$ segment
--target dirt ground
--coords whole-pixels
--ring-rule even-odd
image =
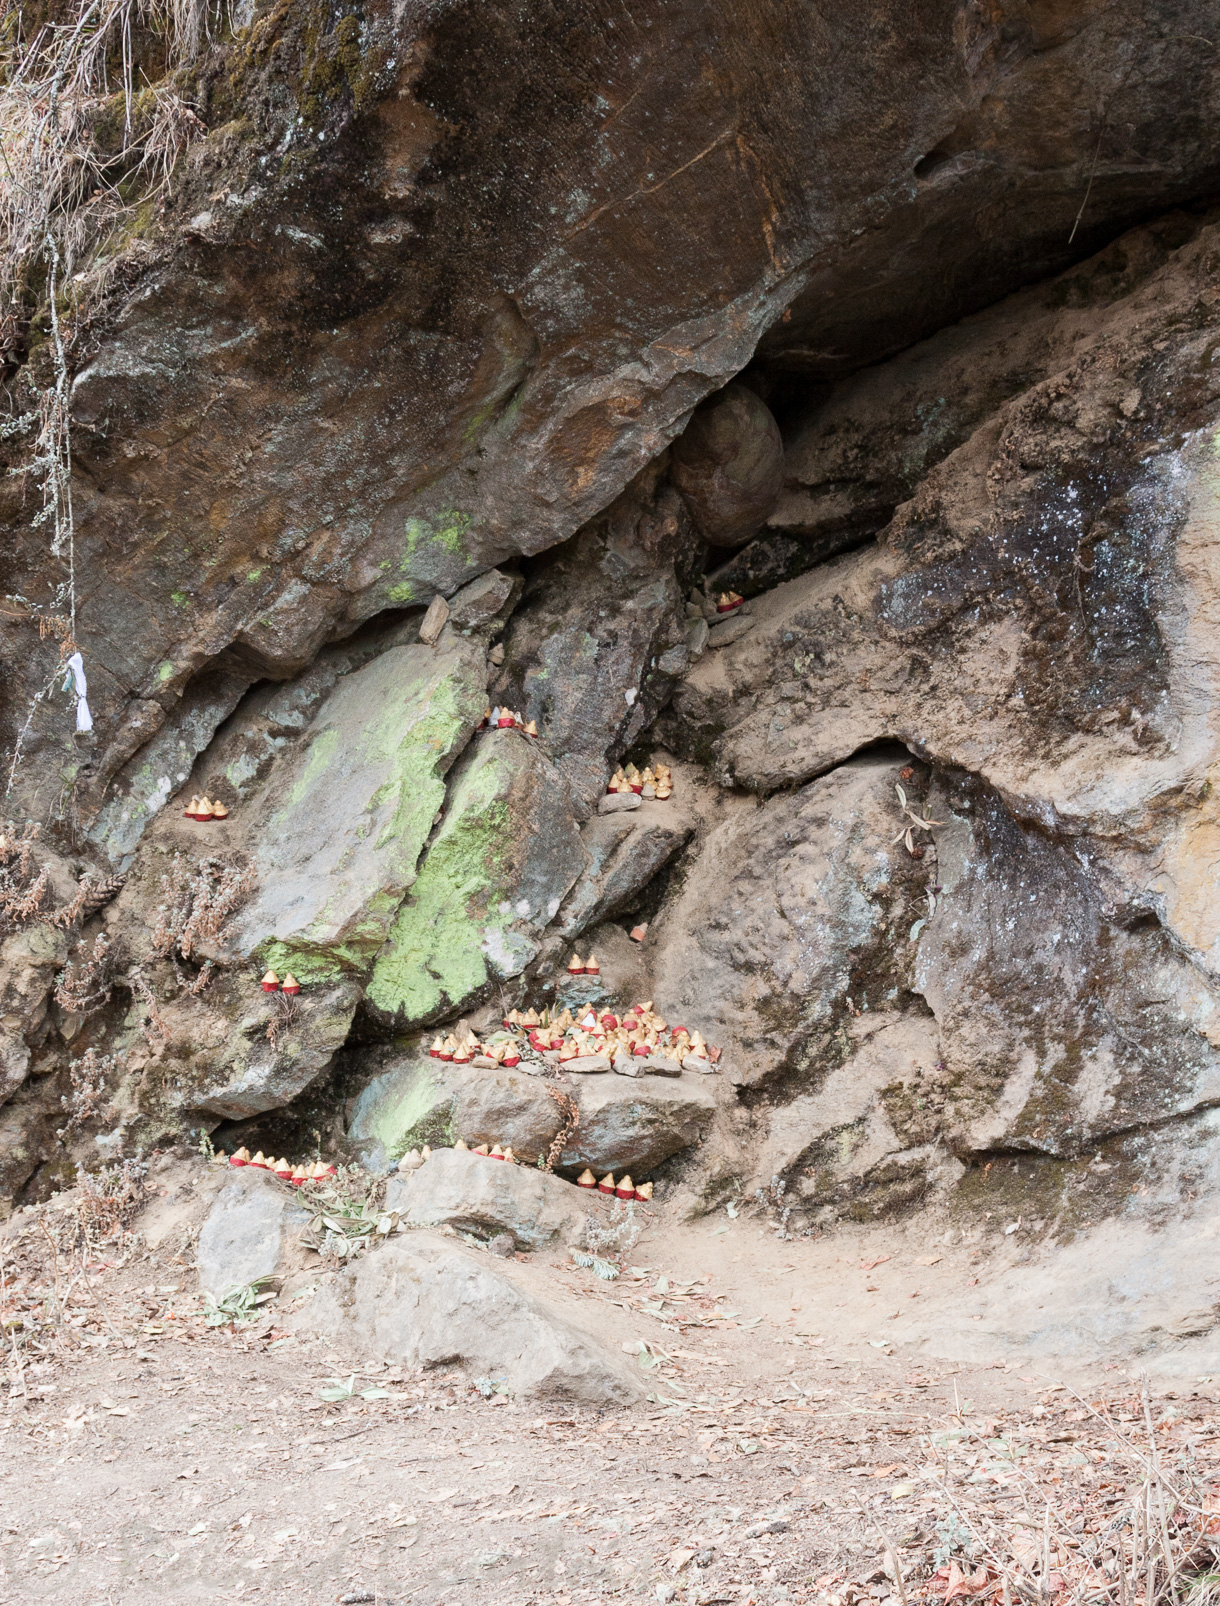
[[[668,1223],[658,1210],[619,1281],[606,1283],[553,1255],[511,1269],[587,1310],[611,1347],[646,1345],[647,1404],[625,1412],[562,1409],[481,1392],[460,1372],[409,1373],[286,1331],[274,1314],[247,1328],[205,1326],[186,1231],[141,1233],[148,1206],[72,1240],[80,1210],[64,1196],[15,1218],[0,1238],[0,1316],[9,1353],[0,1478],[0,1602],[52,1601],[84,1606],[262,1597],[321,1602],[503,1603],[638,1600],[853,1603],[981,1598],[1154,1601],[1162,1586],[1148,1583],[1150,1488],[1168,1511],[1156,1537],[1166,1580],[1185,1556],[1210,1566],[1210,1462],[1220,1471],[1220,1417],[1211,1380],[1141,1382],[1137,1369],[1109,1361],[1065,1377],[1003,1357],[957,1365],[888,1339],[884,1325],[935,1276],[968,1290],[978,1251],[932,1252],[908,1233],[787,1242],[757,1220]],[[197,1184],[178,1161],[153,1174],[152,1206],[171,1213]]]

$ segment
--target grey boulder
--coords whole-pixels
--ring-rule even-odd
[[[280,1268],[289,1234],[305,1226],[310,1218],[283,1185],[261,1168],[238,1167],[216,1196],[200,1231],[197,1249],[199,1287],[217,1298],[276,1273]]]
[[[702,535],[712,546],[738,546],[755,534],[774,509],[783,483],[783,446],[778,425],[765,402],[744,384],[732,383],[700,405],[673,447],[673,480],[681,492]]]
[[[643,1394],[642,1386],[626,1365],[549,1304],[526,1292],[479,1252],[424,1231],[391,1240],[340,1273],[295,1320],[294,1326],[409,1366],[460,1365],[474,1375],[502,1379],[514,1394],[602,1406],[634,1404]]]
[[[753,618],[737,616],[729,618],[711,628],[708,635],[707,644],[709,648],[718,649],[732,645],[753,629],[754,623]]]
[[[607,1056],[600,1054],[579,1055],[562,1064],[562,1069],[570,1073],[583,1075],[607,1072],[611,1070],[611,1061]]]
[[[545,1084],[518,1069],[461,1067],[417,1052],[393,1061],[358,1097],[347,1134],[369,1168],[381,1172],[413,1147],[451,1145],[460,1137],[472,1146],[481,1142],[501,1143],[529,1161],[546,1151],[562,1120],[556,1101],[547,1093]]]
[[[386,1210],[396,1210],[410,1227],[452,1226],[460,1230],[484,1234],[509,1233],[518,1245],[534,1250],[557,1242],[576,1244],[582,1236],[587,1215],[579,1191],[570,1183],[532,1166],[515,1165],[464,1151],[447,1149],[436,1152],[417,1171],[392,1178],[386,1188]]]
[[[715,1112],[715,1099],[707,1082],[684,1076],[674,1080],[649,1074],[631,1078],[611,1076],[582,1083],[578,1098],[581,1119],[559,1161],[565,1170],[588,1166],[600,1172],[625,1170],[645,1175],[668,1158],[695,1143]]]

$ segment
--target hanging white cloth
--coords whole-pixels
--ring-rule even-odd
[[[93,731],[93,722],[87,701],[87,684],[81,652],[76,652],[68,658],[66,667],[70,672],[77,699],[76,720],[76,729],[78,733],[87,733]]]

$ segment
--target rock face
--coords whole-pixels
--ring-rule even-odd
[[[1196,323],[1216,241],[1212,224],[1183,220],[1132,236],[1054,286],[1020,297],[845,387],[806,428],[800,448],[811,526],[840,517],[830,490],[848,453],[869,453],[891,486],[859,492],[878,507],[906,473],[924,475],[877,545],[823,565],[755,601],[756,630],[693,670],[678,700],[687,737],[735,779],[766,790],[830,770],[820,787],[852,770],[861,746],[895,736],[945,774],[917,808],[937,824],[912,836],[927,848],[932,898],[911,923],[904,985],[935,1011],[943,1060],[927,1091],[944,1140],[964,1156],[1010,1146],[1066,1156],[1092,1142],[1206,1108],[1216,1089],[1217,914],[1200,894],[1216,828],[1207,776],[1215,762],[1213,677],[1202,636],[1214,631],[1215,584],[1203,552],[1215,543],[1212,437],[1182,426],[1215,408],[1216,385],[1199,368],[1206,336]],[[934,467],[870,453],[865,420],[908,416],[911,440],[933,395],[951,395],[942,432],[918,436]],[[843,958],[865,940],[859,932],[832,944]],[[972,393],[965,384],[966,346],[975,362]]]
[[[610,1074],[582,1078],[576,1095],[581,1120],[558,1162],[566,1170],[590,1167],[598,1172],[628,1170],[637,1180],[645,1180],[658,1165],[697,1142],[701,1132],[710,1125],[716,1106],[714,1094],[702,1078],[684,1075],[677,1079],[643,1076],[632,1079]]]
[[[909,934],[931,873],[894,838],[906,823],[895,792],[908,765],[899,754],[856,757],[802,790],[736,813],[710,833],[686,880],[649,935],[657,954],[652,979],[671,1019],[700,1030],[710,1043],[723,1045],[727,1075],[743,1085],[820,1065],[837,1026],[852,1009],[891,1007],[909,991],[912,951]],[[906,783],[916,798],[915,776]]]
[[[119,729],[141,703],[170,711],[200,669],[227,654],[251,677],[297,673],[330,635],[387,607],[425,601],[514,552],[536,553],[566,538],[603,508],[682,428],[701,397],[732,379],[757,348],[783,370],[837,377],[1050,272],[1135,217],[1205,191],[1218,165],[1206,7],[1187,2],[1138,76],[1129,72],[1129,42],[1146,17],[1134,1],[1079,14],[1000,12],[963,23],[952,4],[844,15],[811,28],[804,8],[776,0],[731,21],[704,0],[673,7],[651,3],[627,22],[604,7],[490,27],[469,3],[438,13],[379,12],[354,39],[345,19],[321,35],[298,14],[265,13],[201,68],[194,102],[212,129],[161,246],[134,260],[102,340],[76,380],[79,586],[93,612],[80,623],[101,732]],[[23,631],[10,656],[16,675],[11,727],[48,668]],[[24,540],[11,590],[32,597],[44,546]],[[35,725],[39,741],[70,753],[61,708],[48,706]],[[696,50],[713,65],[705,76],[683,70]],[[24,529],[30,516],[14,493],[9,517]],[[502,162],[509,129],[516,153],[509,183]],[[1155,172],[1128,153],[1156,150]]]
[[[681,587],[698,543],[680,497],[662,480],[662,462],[640,475],[604,514],[563,547],[538,562],[507,632],[505,664],[493,684],[493,695],[535,721],[569,785],[579,818],[585,817],[603,793],[613,764],[651,724],[687,665]]]
[[[392,1178],[386,1189],[386,1209],[399,1211],[409,1227],[434,1228],[449,1224],[460,1231],[485,1235],[508,1231],[521,1249],[538,1249],[557,1242],[573,1245],[582,1241],[588,1212],[586,1200],[572,1184],[531,1166],[508,1164],[467,1152],[447,1149],[436,1151],[418,1171]]]
[[[563,938],[576,938],[587,928],[610,918],[627,905],[683,846],[694,829],[694,822],[681,807],[673,808],[673,801],[644,803],[634,794],[612,794],[608,799],[613,805],[628,796],[641,805],[638,810],[593,816],[581,829],[581,842],[588,856],[587,867],[562,905],[556,921],[556,930]]]
[[[383,944],[402,899],[415,881],[417,860],[445,798],[444,774],[480,719],[486,687],[482,647],[451,635],[442,647],[394,647],[339,683],[320,708],[293,757],[277,765],[260,801],[250,806],[246,831],[259,890],[242,911],[233,936],[234,949],[306,981],[329,980],[346,971],[364,972]]]
[[[626,1406],[641,1398],[644,1390],[630,1368],[541,1300],[524,1292],[478,1253],[426,1232],[394,1239],[345,1270],[308,1305],[296,1325],[369,1353],[414,1366],[459,1364],[473,1375],[502,1379],[515,1395],[596,1405]]]
[[[1106,1144],[1190,1189],[1154,1129],[1178,1131],[1208,1179],[1220,1063],[1216,669],[1216,292],[1219,68],[1201,0],[1174,6],[850,6],[827,21],[785,0],[725,12],[698,0],[491,17],[462,1],[312,21],[297,7],[264,8],[192,67],[192,101],[211,131],[179,165],[176,196],[110,261],[73,278],[74,603],[18,474],[1,477],[6,562],[0,624],[9,822],[43,821],[56,904],[22,913],[21,887],[0,886],[0,1080],[6,1193],[45,1186],[102,1135],[71,1115],[88,1049],[108,1058],[115,1153],[310,1099],[376,1169],[416,1142],[459,1135],[541,1153],[564,1115],[540,1079],[439,1069],[394,1036],[530,1003],[655,1001],[723,1050],[716,1075],[591,1072],[556,1084],[580,1109],[562,1164],[784,1186],[807,1223],[910,1207],[930,1185],[969,1200],[977,1160],[1016,1151],[1064,1172]],[[680,777],[677,800],[600,813],[609,766],[666,753]],[[86,662],[96,730],[75,735],[59,662],[69,629]],[[21,383],[47,369],[46,318],[31,304],[13,361]],[[131,871],[95,903],[71,905],[84,866]],[[476,730],[489,701],[516,707],[541,735]],[[99,934],[112,966],[87,1004],[71,998]],[[576,941],[602,956],[601,978],[569,984],[564,967]],[[183,820],[192,789],[229,806],[224,824]],[[750,592],[750,610],[724,621],[708,603],[720,588]],[[297,1001],[258,986],[267,965],[303,981]]]
[[[894,1211],[926,1191],[930,1182],[953,1176],[933,1141],[939,1130],[938,1066],[942,1047],[935,1019],[878,1010],[853,1020],[842,1041],[841,1063],[826,1073],[815,1091],[802,1092],[775,1111],[754,1168],[757,1185],[766,1187],[774,1177],[787,1179],[791,1190],[785,1202],[807,1209],[814,1219],[834,1220],[839,1214],[865,1220]]]
[[[608,1060],[596,1068],[600,1072],[552,1083],[514,1071],[455,1066],[417,1054],[390,1066],[369,1082],[355,1104],[347,1135],[371,1169],[384,1170],[412,1147],[450,1145],[460,1137],[471,1146],[483,1142],[508,1146],[527,1163],[546,1153],[565,1121],[561,1105],[547,1090],[552,1086],[577,1102],[580,1121],[559,1162],[562,1169],[639,1170],[642,1179],[664,1160],[690,1147],[712,1120],[717,1101],[705,1078],[685,1072],[676,1078],[641,1075],[629,1079],[611,1073]]]

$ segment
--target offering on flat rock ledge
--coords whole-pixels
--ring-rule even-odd
[[[574,1186],[585,1191],[596,1191],[621,1203],[635,1202],[648,1203],[652,1202],[654,1185],[651,1181],[636,1185],[627,1172],[616,1181],[613,1174],[608,1174],[599,1183],[591,1169],[585,1168],[575,1180]],[[472,1149],[460,1138],[452,1145],[455,1152],[467,1153],[516,1166],[543,1169],[544,1156],[538,1155],[534,1161],[516,1155],[511,1146],[483,1143]],[[424,1151],[410,1150],[398,1161],[397,1170],[400,1174],[407,1175],[419,1170],[431,1153],[425,1145]],[[557,1176],[556,1181],[567,1182],[566,1178]]]
[[[512,1010],[503,1018],[503,1030],[479,1044],[469,1033],[463,1058],[436,1039],[429,1053],[458,1062],[511,1068],[521,1062],[519,1034],[524,1034],[529,1051],[537,1058],[525,1068],[545,1073],[552,1064],[575,1071],[612,1069],[621,1074],[636,1074],[638,1060],[662,1074],[679,1075],[683,1069],[711,1073],[720,1051],[709,1047],[701,1033],[682,1024],[671,1026],[652,1010],[652,999],[630,1007],[621,1017],[603,1006],[581,1006],[575,1017],[570,1009]],[[574,954],[567,967],[569,975],[598,977],[600,970],[595,954],[584,960]]]
[[[606,793],[611,796],[635,795],[647,800],[663,800],[672,796],[673,784],[671,767],[659,760],[654,760],[652,765],[641,772],[632,763],[616,768],[607,784]]]
[[[717,613],[726,614],[734,612],[743,605],[744,599],[741,595],[731,591],[720,594],[717,601]]]
[[[227,1157],[222,1151],[213,1156],[213,1164],[266,1170],[281,1180],[298,1187],[307,1182],[321,1182],[337,1174],[337,1169],[333,1164],[319,1160],[305,1164],[294,1165],[290,1160],[264,1156],[261,1150],[252,1157],[246,1147],[242,1146]]]
[[[503,707],[487,708],[479,726],[479,730],[496,729],[515,729],[531,740],[538,740],[539,733],[536,721],[532,719],[525,721],[519,712]]]
[[[273,970],[269,969],[264,975],[261,980],[262,991],[270,993],[279,990],[280,984],[279,978]]]

